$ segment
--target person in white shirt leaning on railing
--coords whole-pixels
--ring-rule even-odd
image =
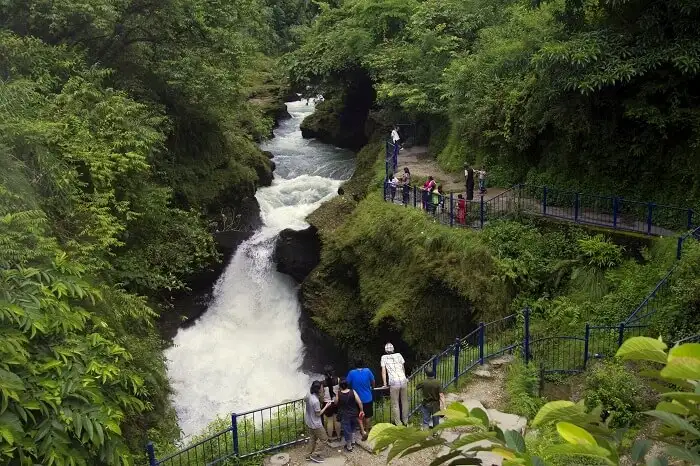
[[[386,354],[381,357],[381,362],[383,387],[387,388],[387,375],[389,379],[389,387],[392,412],[392,419],[395,425],[399,425],[399,423],[408,424],[408,413],[409,409],[407,391],[407,380],[404,367],[405,361],[400,353],[394,353],[394,346],[390,343],[386,343],[385,348]]]

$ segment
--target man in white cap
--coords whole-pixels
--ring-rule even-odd
[[[394,353],[394,346],[390,343],[386,343],[385,348],[386,354],[381,357],[381,361],[383,386],[387,387],[387,374],[389,378],[389,385],[392,410],[392,418],[395,424],[403,423],[404,425],[408,425],[408,413],[409,409],[407,393],[407,379],[405,374],[404,365],[405,361],[400,353]]]

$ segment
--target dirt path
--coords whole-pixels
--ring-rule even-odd
[[[442,184],[445,192],[452,192],[456,194],[465,193],[466,188],[463,173],[449,173],[440,168],[437,162],[428,153],[427,147],[423,146],[414,146],[400,151],[398,158],[398,174],[402,173],[404,167],[408,167],[411,173],[414,184],[422,185],[423,182],[429,175],[434,177],[438,183]],[[506,189],[498,188],[489,188],[483,200],[488,200],[502,193]]]

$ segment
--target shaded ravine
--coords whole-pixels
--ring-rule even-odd
[[[323,202],[335,196],[341,181],[350,177],[354,169],[353,153],[313,140],[303,140],[299,127],[302,119],[313,111],[313,106],[300,102],[287,103],[292,118],[282,122],[271,140],[265,143],[262,148],[272,153],[277,166],[272,186],[259,189],[256,196],[261,208],[262,226],[252,237],[241,244],[216,284],[206,313],[191,326],[179,330],[166,354],[169,375],[174,391],[174,403],[182,430],[186,436],[200,431],[218,415],[226,416],[233,412],[259,407],[303,394],[308,388],[309,376],[301,370],[304,352],[299,325],[300,310],[296,286],[290,278],[276,271],[272,258],[275,240],[280,231],[286,228],[301,229],[307,226],[304,219]]]

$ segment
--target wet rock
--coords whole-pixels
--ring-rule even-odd
[[[289,229],[285,229],[280,233],[276,242],[273,259],[279,272],[289,275],[298,283],[302,282],[320,262],[321,244],[316,227],[312,226],[308,228],[300,231]]]
[[[473,371],[473,374],[478,377],[487,378],[493,378],[493,374],[490,371],[486,370],[481,369]]]

